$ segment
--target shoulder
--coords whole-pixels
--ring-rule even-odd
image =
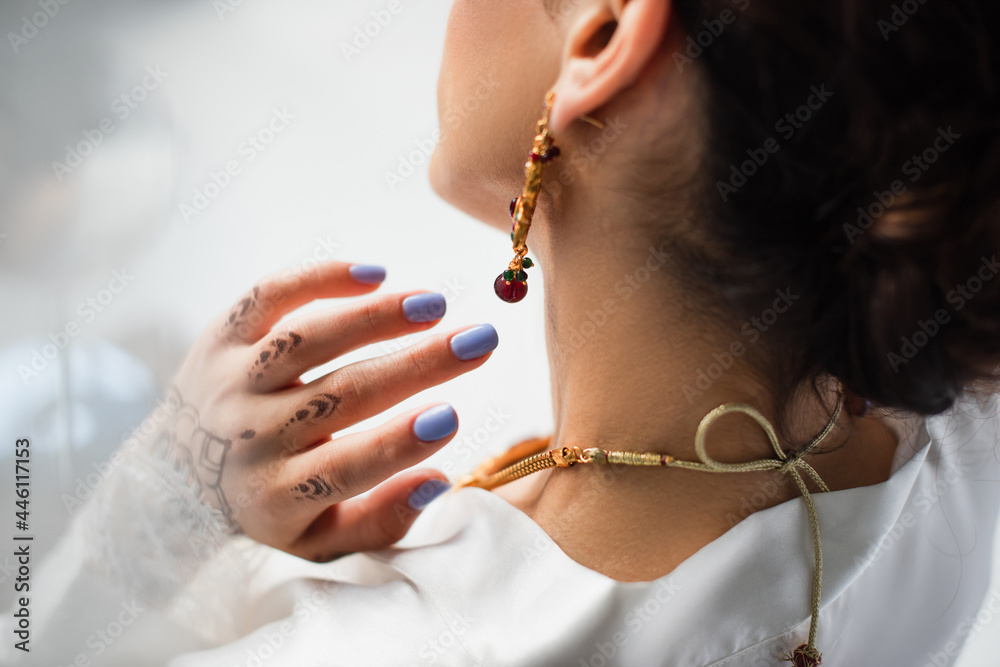
[[[948,411],[927,418],[927,433],[943,455],[953,454],[980,455],[996,451],[1000,438],[1000,394],[983,392],[968,392],[961,395],[954,405]]]

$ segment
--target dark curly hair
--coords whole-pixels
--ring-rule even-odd
[[[687,29],[688,41],[673,57],[679,70],[696,69],[703,75],[708,142],[696,212],[724,256],[691,255],[692,263],[737,317],[749,317],[766,309],[779,289],[792,288],[798,299],[766,334],[772,362],[767,371],[776,387],[794,387],[827,374],[840,378],[846,388],[878,405],[930,415],[947,410],[964,389],[997,382],[1000,350],[1000,158],[1000,3],[990,0],[673,0],[673,8]]]

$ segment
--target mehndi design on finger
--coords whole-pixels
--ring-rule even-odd
[[[226,339],[231,341],[236,340],[242,340],[243,336],[239,331],[250,319],[256,312],[258,307],[259,287],[256,286],[251,289],[249,293],[237,302],[231,309],[220,334]]]
[[[303,500],[320,501],[325,499],[332,495],[334,490],[327,482],[318,476],[314,476],[304,482],[293,487],[292,491],[296,493],[295,499],[300,501]]]
[[[342,400],[330,394],[320,394],[306,405],[314,407],[316,411],[312,418],[324,418],[332,415],[336,408]]]
[[[272,340],[267,344],[274,350],[265,350],[259,353],[259,355],[250,371],[248,371],[248,377],[254,377],[258,381],[264,377],[264,371],[270,366],[271,362],[275,361],[284,353],[290,352],[299,346],[304,340],[302,336],[295,332],[290,331]]]
[[[299,345],[303,340],[302,336],[294,332],[288,332],[285,337],[279,337],[271,341],[270,345],[276,349],[271,358],[275,361],[283,352],[290,351]]]
[[[324,393],[317,394],[307,403],[307,407],[296,411],[295,415],[286,422],[285,427],[286,428],[297,422],[309,420],[315,420],[327,418],[333,415],[336,409],[342,402],[340,398],[331,394]],[[283,427],[278,434],[285,432]]]

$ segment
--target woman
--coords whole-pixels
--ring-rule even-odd
[[[281,319],[312,300],[374,293],[385,274],[379,267],[330,263],[307,275],[266,278],[207,329],[186,360],[146,439],[126,443],[110,477],[36,580],[34,654],[10,656],[32,664],[262,665],[795,665],[948,664],[982,623],[1000,495],[994,451],[1000,434],[994,383],[1000,358],[999,191],[1000,52],[990,38],[1000,27],[1000,10],[984,0],[941,3],[766,0],[456,0],[438,90],[443,137],[430,169],[435,190],[455,206],[506,231],[511,196],[516,256],[495,287],[509,301],[525,296],[524,233],[543,271],[556,429],[551,439],[527,443],[515,454],[551,450],[574,459],[504,483],[482,476],[453,485],[439,471],[411,468],[450,441],[458,418],[447,404],[409,412],[372,431],[344,436],[335,432],[486,362],[499,340],[489,324],[431,337],[401,352],[344,367],[305,385],[300,375],[359,346],[433,328],[444,313],[443,297],[418,292],[375,296],[314,314]],[[454,110],[484,76],[502,83],[489,109],[456,125]],[[646,452],[656,466],[599,465],[594,450]]]

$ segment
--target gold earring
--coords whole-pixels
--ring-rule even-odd
[[[553,138],[549,130],[549,117],[554,100],[554,91],[546,94],[543,116],[537,123],[536,135],[531,153],[525,167],[526,180],[522,194],[510,202],[510,215],[512,219],[512,227],[511,238],[515,255],[506,270],[498,276],[494,284],[494,289],[498,297],[505,302],[514,303],[521,301],[527,293],[527,269],[533,266],[532,260],[526,256],[528,251],[526,240],[533,216],[545,166],[560,154],[560,148],[553,146]]]
[[[549,128],[549,118],[556,94],[551,91],[546,94],[542,117],[536,124],[536,134],[531,152],[525,166],[525,184],[522,194],[510,202],[510,215],[512,219],[511,238],[515,255],[506,270],[497,277],[494,284],[494,291],[500,299],[509,303],[519,302],[527,295],[527,270],[535,264],[526,256],[528,251],[526,241],[535,210],[538,195],[541,188],[541,181],[545,166],[560,155],[560,149],[554,145],[554,139]],[[601,129],[605,127],[604,123],[588,116],[580,116],[581,119]]]

